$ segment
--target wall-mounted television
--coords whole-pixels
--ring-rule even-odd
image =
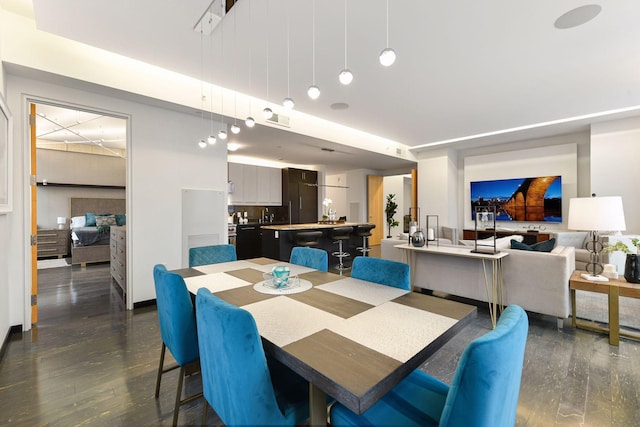
[[[543,177],[504,179],[498,180],[476,181],[470,183],[471,207],[472,220],[475,219],[476,207],[489,206],[496,206],[496,221],[548,222],[562,223],[562,187],[561,176],[541,176]]]

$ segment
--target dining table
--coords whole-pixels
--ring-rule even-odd
[[[194,296],[201,287],[209,289],[216,296],[251,313],[255,320],[266,353],[287,366],[310,383],[310,425],[327,425],[327,398],[336,400],[357,414],[364,412],[439,349],[476,317],[477,307],[441,298],[266,258],[256,258],[174,270],[184,278],[187,287]],[[268,274],[277,266],[287,266],[290,272],[289,280],[284,286],[276,287]]]

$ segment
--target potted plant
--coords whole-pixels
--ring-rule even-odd
[[[607,245],[604,250],[607,253],[618,251],[622,252],[626,254],[625,269],[624,276],[627,281],[631,283],[640,283],[640,263],[637,255],[640,254],[640,238],[631,238],[631,244],[636,248],[636,253],[632,253],[632,249],[628,245],[621,241],[617,241],[613,244]]]
[[[388,234],[387,238],[391,238],[391,229],[398,226],[399,222],[394,219],[394,217],[397,212],[397,208],[398,206],[394,199],[395,194],[388,194],[386,198],[386,205],[385,210],[386,216],[386,220],[388,227]]]

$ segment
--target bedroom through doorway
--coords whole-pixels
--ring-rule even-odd
[[[111,274],[111,235],[118,229],[126,230],[126,169],[128,119],[100,111],[34,100],[29,105],[31,176],[31,233],[35,244],[31,248],[31,283],[32,325],[36,325],[50,310],[38,310],[49,304],[74,303],[78,280],[74,281],[82,273],[82,283],[93,271],[104,281],[105,272],[109,273],[111,300],[109,305],[113,306],[114,295],[118,295],[121,302],[115,301],[125,309],[126,287],[126,260],[116,274]],[[126,258],[126,238],[119,247]],[[44,278],[47,286],[39,291],[39,280]],[[78,213],[78,200],[87,212]],[[96,294],[96,303],[105,299]],[[94,304],[84,298],[82,304]],[[92,224],[97,220],[102,225]],[[77,240],[82,234],[82,241]]]

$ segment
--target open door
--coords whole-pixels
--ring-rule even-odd
[[[383,207],[383,177],[376,175],[367,175],[367,208],[368,222],[377,225],[372,231],[371,229],[372,234],[369,238],[369,245],[380,245],[384,233],[385,225],[382,217]]]
[[[31,221],[30,233],[31,237],[31,322],[34,326],[38,321],[38,307],[37,303],[38,287],[37,256],[37,205],[36,164],[36,104],[31,103],[29,116],[30,140],[30,175]]]

